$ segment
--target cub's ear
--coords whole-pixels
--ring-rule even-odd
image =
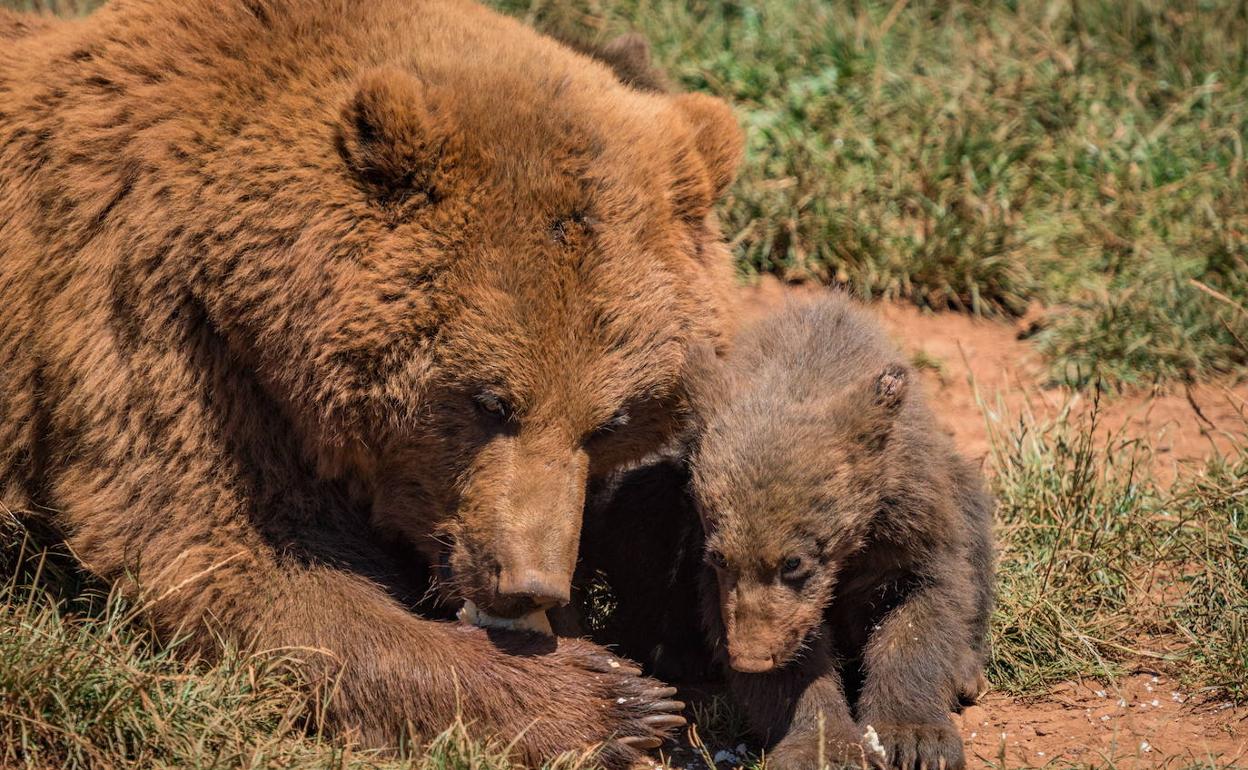
[[[451,126],[446,105],[432,95],[423,83],[413,75],[397,68],[382,68],[366,72],[359,80],[355,94],[342,109],[339,131],[340,150],[348,166],[361,182],[382,201],[404,200],[417,193],[433,198],[437,193],[433,183],[439,166],[446,162],[445,152]]]
[[[904,399],[908,384],[908,371],[900,364],[891,364],[875,377],[873,388],[873,394],[874,404],[890,414],[895,414],[899,409]]]
[[[674,104],[692,130],[694,147],[703,162],[710,181],[712,198],[717,199],[723,195],[734,180],[743,155],[744,145],[744,136],[729,105],[724,101],[704,94],[688,93],[673,97]]]
[[[897,416],[904,402],[910,376],[905,367],[896,363],[887,365],[882,371],[866,377],[863,385],[856,386],[860,395],[853,398],[849,407],[857,413],[851,417],[856,442],[870,451],[881,452],[889,441],[895,426]]]

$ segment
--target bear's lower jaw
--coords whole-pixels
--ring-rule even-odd
[[[502,618],[494,616],[482,611],[470,600],[465,600],[463,607],[457,612],[457,617],[461,622],[485,628],[496,628],[536,632],[549,636],[553,634],[552,628],[544,610],[537,610],[516,618]]]

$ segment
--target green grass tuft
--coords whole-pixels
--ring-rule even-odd
[[[1002,551],[998,606],[993,624],[993,653],[988,677],[998,687],[1014,694],[1036,693],[1057,682],[1084,676],[1112,678],[1126,665],[1146,664],[1170,671],[1209,695],[1248,700],[1248,500],[1248,449],[1211,463],[1202,473],[1165,489],[1151,479],[1149,449],[1145,443],[1112,437],[1106,442],[1092,415],[1092,424],[1078,425],[1066,416],[1045,427],[1023,423],[1006,436],[998,436],[994,450],[994,482],[999,499],[999,535]]]

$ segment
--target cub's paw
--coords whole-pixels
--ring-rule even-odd
[[[943,722],[923,723],[888,723],[864,725],[863,743],[868,758],[875,767],[887,770],[964,770],[966,764],[962,741],[956,727],[946,718]]]
[[[967,706],[975,704],[989,689],[989,684],[983,673],[977,669],[967,673],[960,681],[957,692],[960,705]]]
[[[765,770],[842,770],[851,768],[861,770],[872,767],[866,757],[865,750],[859,741],[852,723],[835,729],[825,727],[824,735],[821,739],[817,731],[805,731],[789,734],[765,754]]]

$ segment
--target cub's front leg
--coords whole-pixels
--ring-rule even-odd
[[[943,577],[925,575],[902,601],[883,618],[868,640],[863,659],[865,678],[858,704],[859,725],[876,730],[883,751],[872,751],[868,756],[876,766],[901,770],[957,770],[966,767],[962,740],[949,715],[964,685],[966,661],[973,657],[970,642],[969,618],[972,613],[967,592],[959,590],[955,567],[949,568]]]

